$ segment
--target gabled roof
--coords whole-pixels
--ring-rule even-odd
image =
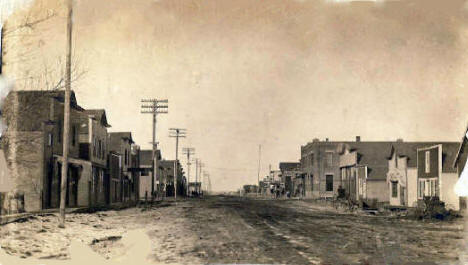
[[[386,179],[386,175],[388,170],[388,161],[396,151],[396,156],[404,156],[408,158],[408,167],[417,167],[417,149],[420,148],[429,147],[440,144],[442,145],[443,161],[442,160],[443,165],[442,172],[452,172],[456,171],[452,164],[459,146],[459,143],[453,142],[404,142],[400,141],[392,142],[367,142],[343,142],[342,148],[346,148],[349,150],[355,150],[357,153],[358,165],[363,165],[368,167],[368,178],[373,179]]]
[[[131,142],[129,143],[134,143],[133,139],[132,138],[131,132],[111,132],[109,134],[111,138],[120,138],[125,140],[129,140]]]
[[[37,98],[46,96],[47,97],[52,97],[59,101],[63,103],[65,98],[65,91],[63,90],[14,90],[16,91],[11,91],[20,95],[24,95],[24,96]],[[85,111],[82,107],[78,105],[75,95],[74,91],[71,91],[70,102],[70,106],[75,109],[81,111]]]
[[[460,156],[462,151],[465,147],[467,143],[467,140],[466,135],[468,132],[468,128],[467,128],[462,138],[461,143],[458,150],[453,162],[453,166],[454,168],[457,167]]]
[[[442,172],[456,172],[456,169],[453,164],[458,151],[461,144],[456,142],[408,142],[406,143],[398,143],[392,146],[392,147],[398,156],[404,156],[408,157],[408,167],[417,167],[417,150],[419,149],[426,148],[438,145],[442,145]],[[394,155],[391,151],[389,155]]]
[[[108,124],[105,111],[104,109],[87,109],[89,110],[85,110],[85,112],[86,114],[94,116],[95,119],[101,123],[101,125],[108,128],[112,126]]]

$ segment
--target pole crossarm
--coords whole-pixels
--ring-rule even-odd
[[[151,191],[152,199],[154,199],[155,188],[155,181],[157,177],[157,162],[156,153],[158,141],[157,143],[156,138],[156,130],[157,114],[168,114],[168,99],[141,99],[141,114],[153,114],[153,125],[152,132],[153,138],[151,143],[152,145],[152,172],[151,187]]]

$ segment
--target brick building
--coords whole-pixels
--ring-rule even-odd
[[[320,141],[319,139],[315,139],[304,146],[301,146],[301,170],[304,174],[301,178],[303,187],[305,196],[311,198],[315,198],[332,197],[336,195],[341,181],[339,162],[339,151],[338,147],[341,142],[330,142],[327,137],[326,141]]]
[[[11,91],[7,97],[3,106],[2,113],[8,127],[2,139],[6,159],[14,185],[13,192],[24,197],[24,211],[35,211],[47,208],[55,208],[59,206],[63,143],[62,136],[64,91]],[[70,130],[68,186],[66,198],[68,208],[87,204],[87,194],[80,192],[86,185],[90,176],[91,168],[91,162],[79,158],[79,139],[80,117],[84,111],[77,103],[74,93],[72,91],[71,100]]]

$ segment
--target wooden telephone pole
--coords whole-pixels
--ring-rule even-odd
[[[190,156],[195,154],[195,149],[190,147],[186,147],[188,148],[183,148],[183,153],[187,155],[187,188],[186,186],[187,192],[186,190],[187,197],[189,196],[189,192],[190,174],[190,164],[191,166]]]
[[[185,138],[186,136],[186,129],[178,128],[170,128],[170,133],[169,137],[176,138],[176,157],[174,163],[174,200],[178,199],[177,198],[177,187],[178,167],[178,148],[179,138]]]
[[[140,107],[142,108],[141,113],[144,114],[152,114],[153,118],[152,137],[152,168],[151,191],[151,196],[152,202],[154,199],[154,189],[156,176],[157,166],[157,159],[156,154],[157,150],[156,133],[156,122],[157,114],[168,114],[168,99],[161,100],[155,99],[142,99],[141,102],[144,103],[151,103],[149,104],[144,104]]]
[[[71,65],[72,43],[72,30],[73,4],[73,0],[68,0],[67,3],[68,14],[67,19],[67,40],[66,63],[65,81],[64,104],[64,118],[63,141],[63,158],[61,172],[60,206],[59,227],[64,229],[65,225],[65,217],[66,197],[67,189],[68,167],[69,140],[70,118],[70,106],[71,84]]]

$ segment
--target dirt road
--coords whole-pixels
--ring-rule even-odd
[[[466,251],[465,230],[465,221],[460,219],[453,222],[423,222],[384,217],[344,214],[321,208],[307,202],[292,200],[260,200],[231,197],[212,197],[199,200],[195,199],[176,203],[166,203],[150,210],[135,208],[116,212],[110,211],[92,214],[78,214],[68,215],[66,230],[56,228],[56,216],[48,216],[0,227],[0,244],[10,254],[20,256],[69,258],[68,243],[72,238],[79,238],[97,252],[105,257],[113,257],[125,254],[125,250],[119,245],[119,237],[127,231],[135,229],[144,229],[150,237],[152,245],[150,259],[157,263],[176,263],[193,264],[208,263],[293,264],[462,264],[463,255]]]

